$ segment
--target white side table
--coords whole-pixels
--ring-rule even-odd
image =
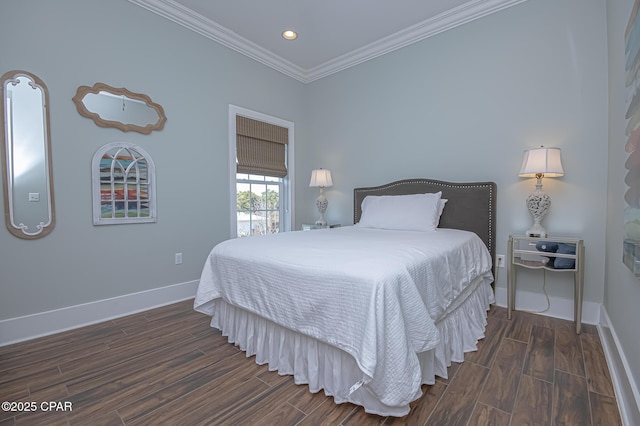
[[[584,257],[585,250],[583,240],[575,238],[555,237],[540,238],[521,235],[510,235],[507,248],[507,291],[508,319],[512,318],[512,312],[515,308],[516,296],[517,266],[532,269],[541,269],[553,272],[568,272],[574,274],[574,318],[577,334],[581,333],[581,324],[584,281]],[[575,254],[565,254],[541,251],[537,250],[535,244],[539,242],[560,243],[575,245]],[[561,258],[574,260],[574,268],[562,269],[549,266],[550,261]],[[545,263],[545,258],[551,259]]]

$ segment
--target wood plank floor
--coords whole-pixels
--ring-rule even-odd
[[[33,402],[34,412],[0,411],[0,425],[237,425],[362,425],[366,424],[447,425],[621,425],[611,380],[596,327],[585,325],[581,335],[575,335],[571,322],[516,311],[513,320],[507,320],[505,308],[491,308],[485,339],[479,342],[478,351],[467,354],[465,363],[451,365],[448,379],[438,379],[435,385],[423,387],[424,396],[413,403],[411,413],[403,418],[386,418],[367,414],[359,407],[348,404],[337,405],[322,393],[311,394],[306,386],[295,385],[291,377],[268,371],[267,366],[259,366],[208,325],[208,317],[193,311],[191,300],[83,328],[0,348],[0,401]]]

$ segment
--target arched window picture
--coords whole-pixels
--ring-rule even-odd
[[[93,183],[93,225],[156,222],[155,194],[155,166],[150,156],[140,147],[125,142],[115,142],[104,145],[96,152],[92,160]]]

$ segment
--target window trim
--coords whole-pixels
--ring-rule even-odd
[[[295,216],[293,199],[295,178],[294,161],[294,123],[286,120],[268,115],[231,104],[229,104],[228,126],[229,132],[229,183],[228,187],[230,191],[230,234],[231,238],[237,238],[237,220],[236,173],[236,117],[237,115],[287,128],[288,132],[287,156],[286,160],[287,164],[287,175],[284,179],[283,185],[284,193],[286,197],[284,205],[284,216],[281,220],[281,230],[284,232],[291,231]]]

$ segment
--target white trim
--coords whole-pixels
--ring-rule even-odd
[[[623,351],[618,338],[604,306],[602,306],[601,311],[600,323],[598,328],[603,348],[612,379],[623,425],[640,425],[640,391],[631,374],[631,367]]]
[[[466,3],[376,41],[347,53],[307,70],[303,82],[308,83],[330,75],[391,52],[475,20],[518,4],[527,0],[474,0]]]
[[[129,0],[130,2],[146,9],[257,61],[282,73],[304,83],[308,83],[377,57],[477,19],[521,3],[527,0],[473,0],[415,25],[333,59],[310,69],[304,69],[211,20],[200,15],[172,0]]]
[[[540,293],[534,293],[521,290],[517,290],[516,309],[526,311],[539,311],[544,310],[547,306],[547,300],[545,295]],[[573,321],[574,317],[573,299],[567,299],[556,297],[550,297],[550,308],[542,315]],[[583,301],[582,322],[588,324],[598,324],[600,317],[600,309],[602,304],[588,301]],[[503,307],[507,307],[507,289],[502,287],[496,287],[495,292],[496,304]]]
[[[251,110],[231,104],[229,104],[228,126],[229,150],[229,168],[230,214],[230,234],[231,238],[237,238],[236,204],[237,206],[236,191],[231,189],[231,184],[236,182],[236,117],[237,115],[272,124],[288,129],[287,160],[287,177],[284,181],[284,189],[286,196],[285,214],[283,228],[284,231],[290,231],[293,227],[295,215],[293,198],[295,177],[294,153],[295,141],[295,127],[293,122]]]
[[[238,115],[239,107],[229,104],[228,123],[228,134],[229,156],[228,167],[229,165],[229,178],[227,187],[229,188],[229,212],[230,238],[237,238],[237,192],[231,187],[231,183],[236,181],[237,168],[235,166],[237,161],[236,132],[236,115]]]
[[[227,28],[171,0],[129,0],[129,1],[176,23],[201,35],[225,46],[284,74],[295,79],[304,82],[305,70],[289,61],[273,53]]]
[[[62,308],[19,317],[0,320],[0,346],[3,346],[97,323],[170,304],[189,299],[194,298],[197,290],[198,280],[187,282],[139,292]]]

